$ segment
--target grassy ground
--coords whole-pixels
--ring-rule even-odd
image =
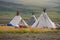
[[[31,27],[27,28],[17,28],[9,26],[0,26],[0,33],[43,33],[52,32],[50,33],[56,32],[60,32],[60,30],[58,30],[52,29],[54,30],[50,29],[46,29],[48,28],[43,29],[39,28],[29,28]]]
[[[56,29],[52,30],[50,29],[46,29],[34,28],[29,28],[31,27],[27,28],[17,28],[13,27],[9,26],[11,27],[7,26],[0,26],[0,40],[60,40],[60,30],[54,30]]]

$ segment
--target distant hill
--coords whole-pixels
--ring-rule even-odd
[[[28,12],[33,10],[25,8],[26,6],[22,4],[11,3],[11,2],[0,1],[0,11],[16,11],[17,9],[17,8],[22,12]]]
[[[15,8],[21,7],[24,5],[22,4],[18,4],[10,2],[0,1],[0,6],[9,7],[17,7]]]
[[[0,1],[0,11],[4,11],[7,12],[5,11],[11,12],[15,12],[17,9],[18,8],[20,12],[25,13],[31,13],[34,9],[35,14],[36,13],[40,12],[40,9],[41,7],[30,6],[21,4],[14,3],[10,2]],[[60,12],[59,9],[60,11],[59,7],[60,9],[60,6],[57,6],[52,9],[51,7],[51,10],[48,11],[54,11]],[[58,9],[55,10],[56,7]]]
[[[15,11],[16,9],[17,8],[24,5],[20,4],[12,3],[10,2],[0,1],[0,11]]]
[[[23,4],[18,4],[10,2],[0,1],[0,5],[10,6],[8,5],[17,6],[23,6]]]

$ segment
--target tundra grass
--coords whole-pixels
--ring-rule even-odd
[[[0,26],[0,34],[9,33],[14,33],[12,34],[21,33],[55,33],[60,32],[60,30],[53,29],[53,30],[45,28],[46,29],[36,28],[20,28],[10,27],[4,26]]]

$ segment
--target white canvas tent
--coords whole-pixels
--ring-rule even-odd
[[[18,12],[17,11],[17,16],[14,17],[8,25],[9,26],[14,26],[19,27],[20,24],[23,23],[23,26],[28,26],[28,24],[23,20],[21,16],[20,17]]]
[[[39,20],[35,20],[37,21],[31,26],[33,27],[44,28],[56,28],[55,24],[52,22],[45,11],[44,9],[43,11],[39,18],[37,19]]]
[[[12,24],[14,26],[19,26],[21,22],[25,23],[22,25],[27,26],[28,26],[24,20],[19,16],[15,16],[11,22],[9,23]]]
[[[31,26],[34,24],[37,19],[36,18],[33,12],[32,15],[30,19],[28,19],[27,24]]]

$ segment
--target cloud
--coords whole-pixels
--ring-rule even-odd
[[[60,3],[60,0],[2,0],[5,1],[12,2],[25,4],[26,5],[30,5],[41,6],[41,7],[43,6],[46,7],[44,6],[54,7],[58,5],[57,3]]]

